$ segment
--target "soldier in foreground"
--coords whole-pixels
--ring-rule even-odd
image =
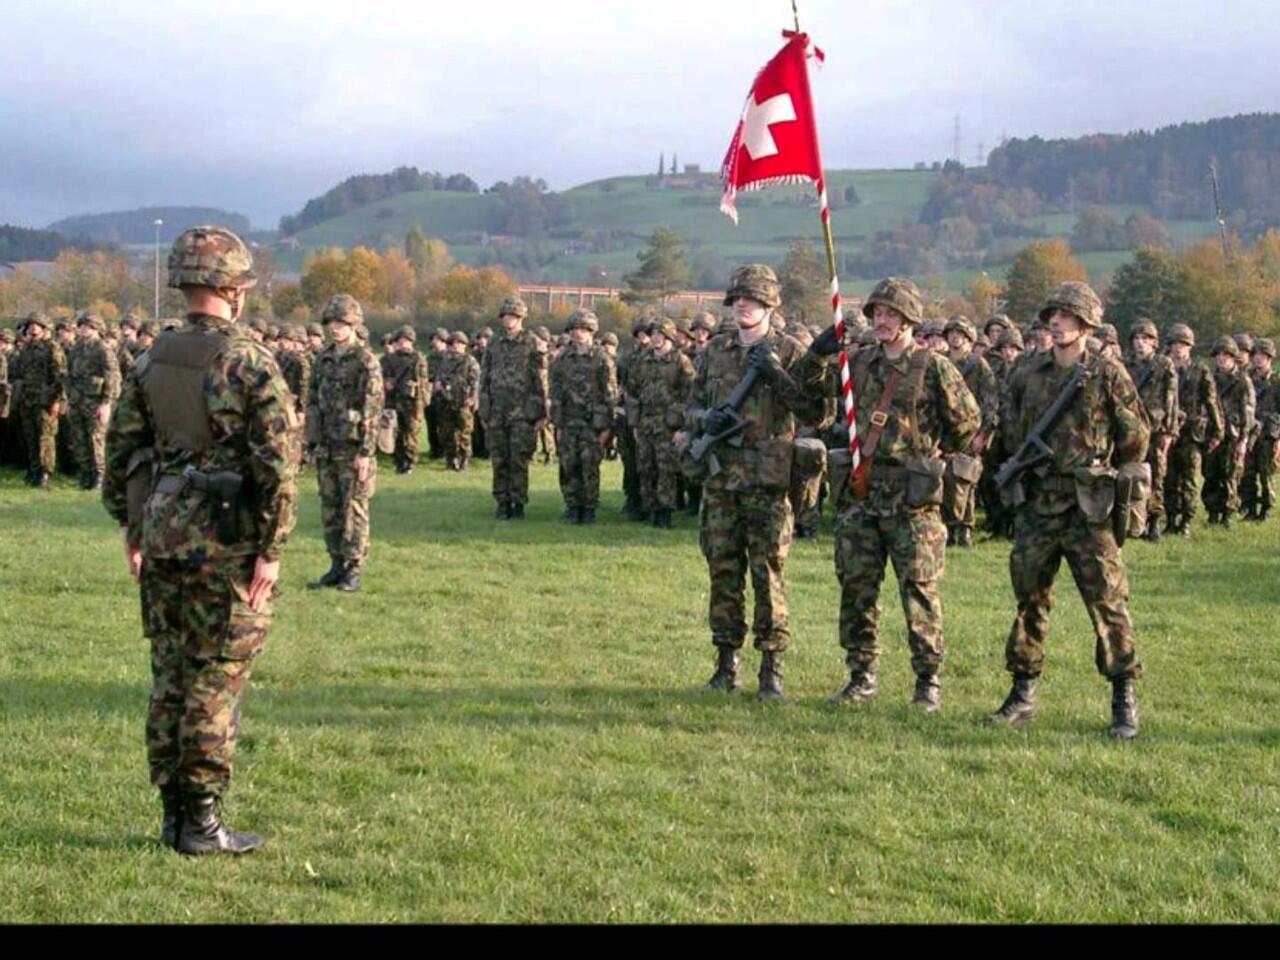
[[[854,360],[852,378],[863,462],[848,495],[837,505],[835,563],[841,586],[839,638],[850,674],[847,684],[831,698],[835,704],[861,704],[877,695],[879,595],[886,562],[892,561],[903,607],[916,682],[911,705],[931,714],[941,708],[941,669],[946,651],[938,587],[945,569],[946,530],[940,512],[944,491],[945,455],[967,450],[982,421],[978,405],[953,363],[914,339],[913,330],[923,320],[923,300],[914,282],[890,277],[879,283],[863,304],[863,314],[872,322],[877,346],[860,349]],[[826,360],[840,351],[833,325],[816,340],[796,374],[812,400],[819,400],[832,381],[825,373]]]
[[[1035,356],[1012,382],[1008,410],[1011,441],[1016,449],[1028,438],[1043,415],[1065,391],[1077,390],[1065,415],[1042,438],[1054,452],[1051,462],[1019,478],[1025,498],[1019,509],[1010,569],[1018,610],[1006,644],[1006,663],[1014,681],[1009,695],[991,719],[1017,724],[1032,719],[1036,709],[1036,683],[1043,670],[1054,580],[1065,558],[1096,630],[1096,668],[1113,686],[1111,738],[1132,739],[1139,732],[1134,683],[1142,675],[1128,608],[1129,586],[1121,553],[1113,529],[1112,511],[1129,511],[1123,495],[1130,477],[1149,476],[1145,462],[1150,433],[1141,400],[1124,366],[1116,359],[1089,353],[1084,338],[1101,324],[1102,305],[1092,288],[1080,282],[1066,282],[1052,293],[1039,317],[1048,323],[1054,349]]]
[[[141,586],[144,631],[151,644],[153,682],[145,734],[152,782],[160,789],[163,811],[161,842],[185,854],[242,854],[262,845],[261,837],[231,831],[222,821],[218,803],[229,787],[242,701],[255,660],[264,648],[277,592],[281,552],[295,521],[295,421],[289,393],[269,352],[251,342],[236,324],[248,289],[256,283],[249,250],[237,236],[217,227],[196,227],[177,238],[168,261],[169,285],[182,290],[189,310],[185,327],[162,336],[130,373],[109,428],[103,500],[109,515],[120,524],[128,570]]]
[[[321,313],[330,341],[313,366],[306,431],[315,444],[316,467],[325,540],[332,567],[309,588],[335,587],[342,592],[356,592],[360,586],[360,577],[369,549],[369,504],[376,487],[376,430],[383,406],[383,383],[378,361],[357,332],[364,327],[361,304],[347,294],[333,295]]]
[[[549,416],[546,349],[542,342],[522,326],[529,310],[518,296],[507,297],[498,311],[502,330],[493,340],[485,354],[481,368],[478,411],[485,425],[492,469],[492,491],[496,504],[496,519],[523,519],[528,496],[529,464],[533,457],[535,438]]]
[[[556,445],[560,458],[560,486],[565,505],[562,521],[572,524],[591,524],[595,522],[600,490],[600,465],[609,436],[617,390],[614,366],[603,349],[592,343],[599,321],[593,311],[580,307],[569,318],[565,327],[571,342],[549,369],[551,417],[556,433]]]
[[[771,312],[781,305],[780,286],[771,267],[750,264],[734,271],[723,303],[733,309],[728,329],[712,338],[695,375],[686,418],[688,430],[717,436],[733,425],[734,415],[724,408],[738,383],[754,368],[758,379],[736,414],[746,420],[740,448],[721,442],[716,451],[721,470],[703,481],[700,545],[708,564],[710,583],[709,622],[718,665],[707,685],[709,691],[734,691],[740,688],[740,651],[746,638],[745,581],[749,570],[754,594],[754,647],[761,652],[758,697],[764,701],[783,698],[782,661],[790,640],[789,615],[783,569],[792,542],[793,518],[787,499],[795,426],[794,410],[801,402],[800,389],[789,371],[802,354],[796,341],[771,329]]]

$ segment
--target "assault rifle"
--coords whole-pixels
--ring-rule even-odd
[[[1020,490],[1022,478],[1026,472],[1052,460],[1055,454],[1045,440],[1068,410],[1083,387],[1086,379],[1085,365],[1081,363],[1049,408],[1043,413],[1017,451],[1001,465],[996,475],[995,481],[1003,500],[1010,505],[1015,505],[1023,500],[1024,496],[1016,495],[1012,489],[1016,483]]]
[[[718,412],[729,417],[732,425],[717,433],[705,432],[691,443],[689,453],[694,462],[700,463],[709,456],[709,475],[714,476],[720,472],[720,465],[712,449],[724,441],[734,445],[741,445],[741,435],[748,422],[740,412],[759,377],[758,370],[753,364],[734,388],[727,400],[707,412]]]

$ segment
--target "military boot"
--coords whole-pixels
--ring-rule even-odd
[[[360,568],[359,564],[352,562],[344,563],[341,577],[336,585],[337,590],[342,592],[353,593],[359,591],[360,587]]]
[[[524,504],[519,502],[512,502],[510,506],[509,518],[523,520],[525,516]]]
[[[952,525],[948,525],[946,528],[945,546],[954,546],[956,542],[956,528]]]
[[[970,549],[973,545],[973,534],[972,527],[966,525],[962,525],[957,528],[955,545],[960,548],[965,549]]]
[[[1180,525],[1174,515],[1170,514],[1166,519],[1163,533],[1166,535],[1173,535],[1180,533]]]
[[[1258,523],[1266,522],[1268,518],[1270,509],[1269,505],[1263,505],[1260,509],[1255,519]]]
[[[1227,512],[1225,512],[1220,515],[1220,520],[1221,524],[1225,530],[1230,530],[1232,525],[1231,515]]]
[[[256,835],[237,833],[227,828],[221,820],[217,797],[206,794],[186,794],[183,803],[183,814],[176,844],[178,852],[189,855],[200,855],[218,853],[237,855],[255,850],[263,844],[262,838]]]
[[[785,697],[782,685],[782,651],[763,651],[758,677],[759,683],[757,695],[757,700],[769,702],[780,701]]]
[[[101,491],[103,484],[103,478],[101,472],[95,470],[90,472],[88,491]]]
[[[341,579],[344,571],[342,561],[337,558],[332,558],[330,569],[316,581],[307,583],[307,588],[312,590],[336,586]]]
[[[589,507],[585,507],[580,510],[579,524],[590,525],[596,523],[596,513],[595,508]]]
[[[50,487],[50,475],[47,473],[42,471],[37,474],[35,486],[40,489],[48,490]]]
[[[468,456],[464,455],[458,458],[456,468],[458,472],[466,472],[469,462]]]
[[[574,507],[566,507],[561,516],[561,522],[568,524],[576,524],[580,523],[580,512],[578,508]]]
[[[1112,679],[1113,692],[1112,703],[1112,722],[1107,734],[1111,739],[1124,740],[1132,740],[1137,736],[1139,724],[1133,680],[1128,678]]]
[[[175,850],[182,819],[182,795],[178,784],[172,782],[160,787],[163,814],[159,840],[162,845]]]
[[[509,503],[503,502],[499,502],[496,507],[495,514],[495,519],[500,520],[505,520],[510,519],[511,515]]]
[[[703,688],[705,692],[735,692],[741,688],[741,679],[738,672],[740,661],[740,655],[738,649],[725,645],[717,645],[717,667],[715,672]]]
[[[939,677],[935,674],[918,675],[911,705],[925,713],[935,713],[940,709],[941,697],[941,685]]]
[[[841,690],[829,698],[830,703],[837,705],[866,703],[874,699],[878,691],[878,679],[875,671],[856,667],[851,670],[850,678]]]
[[[1014,674],[1012,689],[1001,706],[989,719],[993,723],[1019,724],[1029,721],[1034,717],[1036,709],[1036,677],[1023,674]]]

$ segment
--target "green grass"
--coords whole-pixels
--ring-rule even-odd
[[[1128,547],[1134,612],[1148,677],[1138,686],[1144,732],[1130,745],[1105,741],[1109,689],[1093,672],[1091,628],[1064,569],[1037,722],[1022,730],[989,729],[981,720],[1007,692],[1002,649],[1012,610],[1004,543],[952,555],[943,589],[949,644],[943,713],[928,719],[907,711],[911,681],[899,604],[886,596],[880,700],[861,710],[835,711],[823,701],[842,681],[830,539],[795,545],[787,567],[794,626],[784,705],[698,694],[713,662],[705,624],[706,578],[692,519],[665,533],[620,521],[617,465],[607,464],[602,522],[589,530],[561,526],[554,468],[536,466],[529,520],[516,526],[492,521],[486,464],[461,477],[430,466],[405,479],[384,470],[373,506],[374,547],[361,594],[307,593],[303,584],[325,568],[313,474],[303,475],[300,524],[283,560],[284,598],[246,704],[229,820],[267,835],[266,848],[243,860],[186,861],[154,844],[159,804],[147,783],[141,733],[149,679],[136,592],[124,571],[116,533],[95,499],[62,482],[48,495],[27,491],[13,471],[0,472],[0,726],[0,922],[344,921],[1276,921],[1280,915],[1280,670],[1276,634],[1277,528],[1197,529],[1195,540]]]

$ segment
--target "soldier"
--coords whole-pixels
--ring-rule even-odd
[[[1178,406],[1180,427],[1170,456],[1165,488],[1167,519],[1164,532],[1190,536],[1191,524],[1198,510],[1203,457],[1214,453],[1222,440],[1224,425],[1215,382],[1209,370],[1190,356],[1195,343],[1194,334],[1187,324],[1172,324],[1167,335],[1169,357],[1178,373]]]
[[[1255,417],[1258,424],[1258,438],[1250,454],[1246,470],[1246,481],[1255,491],[1255,506],[1245,519],[1261,522],[1267,520],[1276,497],[1277,454],[1280,448],[1280,376],[1271,369],[1276,356],[1276,349],[1273,339],[1262,337],[1255,341],[1252,354],[1254,387],[1256,396]]]
[[[646,520],[642,503],[638,468],[636,428],[638,423],[638,398],[636,377],[640,364],[648,350],[650,319],[641,316],[632,323],[632,348],[620,358],[617,366],[620,412],[615,411],[615,431],[618,437],[619,452],[623,463],[624,514],[631,520],[640,521]]]
[[[306,346],[307,336],[305,328],[299,325],[290,325],[285,330],[286,348],[281,351],[278,362],[281,372],[293,398],[299,434],[296,453],[301,457],[303,452],[306,422],[306,411],[309,404],[312,367],[312,358]]]
[[[984,328],[984,335],[989,340],[990,348],[983,356],[997,383],[999,398],[998,417],[1004,409],[1008,378],[1017,356],[1021,355],[1023,344],[1021,333],[1002,313],[989,318]],[[1010,531],[1012,516],[1001,500],[995,484],[995,476],[1006,455],[1003,433],[999,431],[989,442],[983,457],[983,469],[978,488],[978,497],[986,514],[982,529],[992,537],[1004,536]]]
[[[51,475],[56,468],[56,439],[58,420],[66,405],[65,385],[67,369],[65,356],[61,347],[49,337],[49,320],[42,313],[32,313],[26,320],[26,340],[18,367],[18,377],[21,381],[20,412],[29,467],[26,480],[29,485],[48,490]]]
[[[978,335],[971,321],[962,314],[950,318],[944,329],[950,349],[948,357],[957,368],[979,407],[981,422],[968,451],[948,456],[944,501],[943,518],[948,527],[948,543],[961,548],[972,548],[972,532],[976,519],[977,485],[983,473],[982,458],[986,455],[999,426],[1000,386],[985,360],[972,351]]]
[[[863,463],[854,484],[841,484],[836,506],[836,572],[841,584],[839,643],[845,650],[850,679],[831,701],[840,705],[868,702],[877,695],[879,595],[886,562],[891,559],[898,581],[916,680],[912,704],[928,713],[939,710],[945,641],[938,587],[944,571],[946,531],[939,512],[943,500],[945,462],[937,457],[968,449],[982,422],[979,407],[953,363],[914,340],[913,329],[923,321],[923,302],[918,288],[910,281],[890,277],[879,282],[861,309],[873,325],[876,346],[859,350],[853,362],[852,379]],[[826,358],[839,351],[833,326],[817,339],[796,374],[812,398],[820,397],[830,379],[823,376]]]
[[[324,348],[325,344],[324,329],[319,323],[311,322],[305,327],[306,335],[306,348],[312,361],[315,359]]]
[[[1229,337],[1221,337],[1215,342],[1212,353],[1217,367],[1214,376],[1224,424],[1223,442],[1207,456],[1204,467],[1205,483],[1202,497],[1211,524],[1219,523],[1229,530],[1232,516],[1240,507],[1239,485],[1247,453],[1248,440],[1254,430],[1255,396],[1249,377],[1238,367],[1239,351],[1235,341]]]
[[[385,408],[396,410],[395,460],[396,472],[403,475],[411,474],[418,461],[420,437],[424,411],[431,401],[431,383],[427,358],[416,349],[416,330],[406,323],[391,334],[390,350],[380,359],[385,395]]]
[[[161,331],[160,321],[150,319],[142,322],[139,326],[137,341],[138,350],[135,356],[135,360],[143,353],[148,351]]]
[[[439,381],[438,376],[448,352],[448,339],[451,333],[443,328],[437,328],[433,333],[426,356],[428,368],[432,372],[430,395],[434,397]],[[425,408],[429,454],[429,459],[433,460],[440,459],[443,455],[443,442],[439,432],[439,411],[428,402]]]
[[[1129,586],[1120,549],[1112,529],[1112,510],[1128,510],[1128,504],[1115,502],[1130,485],[1116,480],[1147,473],[1145,461],[1150,432],[1141,400],[1123,364],[1111,358],[1089,353],[1084,335],[1101,324],[1103,306],[1091,287],[1079,282],[1066,282],[1052,292],[1039,316],[1049,323],[1054,345],[1053,352],[1037,356],[1011,384],[1009,419],[1013,444],[1020,445],[1083,364],[1084,383],[1071,408],[1044,438],[1053,452],[1052,461],[1024,477],[1025,502],[1019,508],[1016,539],[1009,566],[1018,609],[1006,646],[1006,664],[1014,679],[1010,694],[992,718],[996,722],[1017,724],[1031,719],[1036,711],[1036,682],[1043,669],[1054,579],[1065,557],[1095,629],[1097,669],[1113,686],[1111,738],[1132,739],[1139,729],[1133,683],[1143,673],[1135,651],[1133,627],[1128,610]]]
[[[476,459],[488,459],[489,455],[483,420],[477,416],[473,420],[473,440],[472,452]],[[476,361],[479,367],[494,333],[490,327],[484,327],[477,333],[470,350],[471,355]]]
[[[634,382],[637,388],[637,462],[641,488],[642,510],[651,517],[654,528],[671,529],[680,467],[674,437],[684,424],[684,409],[695,374],[692,362],[675,348],[676,326],[672,320],[664,319],[653,324],[650,329],[651,346],[636,372]]]
[[[496,519],[523,519],[528,496],[528,469],[533,455],[535,436],[549,417],[546,349],[541,340],[522,328],[529,309],[517,295],[504,300],[498,313],[503,332],[493,340],[484,356],[481,372],[478,412],[485,425],[493,474],[492,491],[496,501]]]
[[[8,328],[0,328],[0,462],[10,462],[10,419],[13,389],[9,376],[9,360],[12,353],[14,337]]]
[[[452,332],[448,341],[449,350],[442,362],[443,367],[440,373],[441,390],[436,397],[436,402],[442,405],[439,414],[439,429],[448,468],[460,472],[466,470],[472,445],[472,435],[479,392],[480,365],[469,352],[469,339],[464,331]]]
[[[55,459],[59,472],[67,476],[75,475],[77,469],[83,471],[83,467],[77,456],[75,434],[72,423],[71,404],[64,401],[56,424],[55,439]],[[68,372],[78,347],[76,324],[72,318],[62,318],[56,321],[54,329],[54,340],[63,352]]]
[[[102,340],[103,320],[97,313],[88,312],[81,315],[78,321],[79,342],[69,364],[68,389],[71,427],[76,460],[81,469],[80,488],[87,490],[101,490],[105,466],[105,441],[111,406],[120,395],[121,381],[116,352],[110,350]]]
[[[1123,361],[1123,351],[1116,327],[1109,323],[1102,323],[1099,328],[1099,336],[1102,346],[1101,354],[1109,358]]]
[[[719,318],[710,311],[702,310],[695,314],[690,323],[691,352],[690,357],[696,370],[703,361],[706,349],[719,323]],[[682,476],[687,503],[687,514],[695,518],[699,513],[702,490],[701,484],[688,476]]]
[[[362,308],[356,299],[344,293],[332,296],[321,313],[329,344],[313,364],[306,432],[315,444],[316,467],[326,545],[332,567],[308,587],[312,589],[334,587],[343,592],[356,592],[360,586],[360,575],[369,550],[369,504],[376,487],[376,430],[383,406],[383,381],[378,361],[358,333],[364,329]]]
[[[144,633],[150,638],[153,681],[146,730],[151,779],[160,791],[163,809],[161,842],[185,854],[242,854],[262,845],[261,837],[233,832],[223,823],[218,806],[230,783],[242,701],[254,662],[265,645],[278,586],[280,554],[295,522],[295,427],[289,393],[270,354],[250,341],[236,323],[248,289],[256,283],[249,250],[236,235],[217,227],[196,227],[180,235],[168,260],[169,285],[183,290],[189,312],[184,328],[163,335],[131,371],[109,428],[103,500],[108,513],[121,525],[127,564],[141,589]]]
[[[572,343],[549,368],[551,416],[556,432],[556,445],[560,458],[560,486],[565,505],[562,521],[572,524],[591,524],[595,522],[600,490],[600,464],[609,436],[617,394],[616,376],[613,365],[605,351],[591,342],[598,329],[598,319],[590,309],[578,308],[568,319],[565,327]]]
[[[1143,538],[1156,543],[1160,538],[1160,520],[1164,513],[1164,488],[1167,472],[1169,451],[1176,437],[1179,423],[1178,396],[1179,378],[1171,360],[1157,352],[1159,336],[1155,323],[1143,317],[1132,325],[1130,333],[1131,354],[1125,363],[1144,406],[1151,432],[1147,461],[1151,469],[1151,491],[1147,506],[1148,526]]]
[[[543,465],[549,466],[555,453],[554,431],[548,416],[535,432],[535,441],[534,456],[537,457],[540,451]],[[535,335],[541,343],[549,365],[552,355],[552,340],[549,329],[544,325],[540,325],[535,331]]]
[[[761,652],[758,697],[763,700],[782,699],[782,661],[790,640],[789,615],[783,570],[792,540],[792,515],[787,500],[795,427],[793,412],[801,402],[800,389],[789,371],[802,354],[795,340],[772,330],[771,314],[781,303],[779,283],[771,267],[757,264],[741,267],[732,274],[723,304],[732,308],[732,328],[714,335],[695,374],[686,417],[687,429],[717,436],[731,426],[733,417],[722,408],[749,368],[756,369],[759,378],[738,414],[747,420],[740,448],[722,443],[716,452],[721,470],[703,481],[700,545],[708,565],[710,583],[709,622],[718,665],[705,689],[732,692],[740,688],[739,663],[748,625],[745,619],[745,579],[749,570],[754,593],[753,644]]]

